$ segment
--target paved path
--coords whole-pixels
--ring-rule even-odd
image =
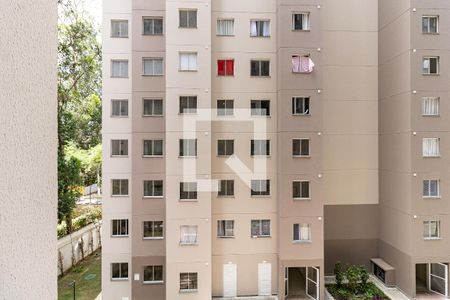
[[[409,298],[396,287],[386,287],[379,279],[372,275],[370,275],[370,280],[390,298],[393,300],[410,300],[410,298]]]

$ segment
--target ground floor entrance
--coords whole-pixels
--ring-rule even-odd
[[[448,263],[423,263],[421,264],[416,264],[416,298],[429,298],[429,296],[438,295],[445,297],[448,297]]]
[[[312,299],[319,300],[319,294],[320,285],[319,280],[320,276],[319,267],[285,267],[285,276],[284,280],[285,286],[285,299],[293,300],[308,299]]]

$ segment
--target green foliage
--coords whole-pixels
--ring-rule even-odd
[[[80,214],[76,217],[72,219],[72,231],[78,230],[85,226],[98,221],[102,219],[102,212],[101,207],[95,207],[89,206],[82,210]],[[58,224],[57,229],[58,238],[63,237],[69,233],[67,230],[67,225],[66,221],[62,221],[62,222]]]
[[[344,274],[342,268],[342,263],[339,261],[337,261],[334,267],[334,273],[336,280],[337,286],[340,287],[341,287],[344,279]]]
[[[78,266],[75,266],[70,270],[74,273],[81,273],[84,269],[83,265],[76,265]]]
[[[58,27],[58,139],[58,213],[59,221],[66,220],[68,225],[67,231],[72,232],[71,213],[80,194],[80,187],[87,183],[91,184],[99,181],[101,160],[101,134],[101,102],[100,98],[101,84],[101,48],[97,38],[98,31],[94,24],[93,20],[76,6],[81,3],[75,0],[58,0],[61,19]],[[92,157],[87,163],[81,156],[66,150],[71,145],[78,149],[83,149],[92,153]]]
[[[348,282],[347,285],[349,289],[353,294],[357,294],[360,289],[359,290],[360,275],[359,268],[358,266],[350,265],[347,269],[345,273],[345,276]]]
[[[87,150],[79,148],[73,143],[71,143],[66,146],[65,151],[65,155],[76,157],[81,163],[81,170],[83,181],[84,187],[95,183],[100,182],[101,173],[102,157],[102,146],[103,145],[99,144]]]

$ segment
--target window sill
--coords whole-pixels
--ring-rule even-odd
[[[197,293],[198,291],[198,289],[191,289],[187,290],[179,290],[179,293]]]
[[[250,75],[251,78],[265,78],[269,79],[272,77],[269,75]]]
[[[160,77],[164,76],[164,74],[142,74],[143,77]]]
[[[162,158],[165,156],[161,155],[142,155],[142,158]]]
[[[293,244],[312,244],[312,241],[310,240],[300,240],[296,241],[292,241]]]
[[[271,158],[271,157],[270,153],[269,155],[260,154],[262,155],[257,154],[255,155],[250,155],[251,158]]]
[[[421,156],[424,158],[439,158],[442,156],[440,155],[431,155],[427,156]]]
[[[178,72],[183,72],[190,73],[195,72],[193,73],[198,72],[198,69],[196,70],[184,70],[178,69]]]
[[[264,118],[271,118],[271,115],[263,115],[251,114],[251,117]]]
[[[217,37],[233,37],[236,35],[233,34],[229,35],[223,34],[216,34]]]
[[[193,27],[188,27],[178,26],[179,29],[198,29],[198,27],[197,26]]]
[[[165,238],[163,237],[143,237],[143,240],[162,240]]]
[[[111,38],[126,39],[130,37],[128,36],[110,36],[110,38]]]
[[[312,116],[310,115],[312,114],[292,114],[293,116],[297,116],[304,117],[302,116],[308,117]]]
[[[142,199],[163,199],[166,197],[162,196],[143,196]]]
[[[184,115],[189,116],[196,116],[199,114],[196,112],[179,112],[178,115],[181,116],[186,116]]]
[[[292,32],[311,32],[311,30],[309,29],[292,29]]]
[[[189,243],[179,242],[179,246],[198,246],[198,242],[194,243]]]
[[[178,199],[179,202],[189,202],[187,203],[192,202],[198,202],[198,199]]]
[[[128,278],[111,278],[111,281],[128,281]]]
[[[126,76],[110,76],[110,78],[117,79],[127,79],[130,77]]]
[[[182,158],[193,159],[197,159],[197,156],[180,156],[179,154],[178,158]]]
[[[120,115],[112,115],[109,117],[114,118],[128,118],[128,115],[122,115],[124,116]]]
[[[109,157],[114,158],[128,158],[128,155],[112,155]]]
[[[440,117],[440,115],[439,114],[433,115],[426,115],[422,114],[422,117]]]
[[[271,238],[271,236],[269,235],[267,236],[251,236],[252,239],[258,239],[263,238],[261,239]]]
[[[111,238],[127,238],[130,236],[128,235],[111,235]]]
[[[165,115],[142,115],[142,117],[162,117]]]
[[[294,155],[291,157],[295,158],[299,158],[302,159],[300,158],[307,159],[311,158],[311,156],[309,155]]]
[[[269,38],[272,36],[268,35],[270,36],[254,36],[250,35],[250,38]]]
[[[217,198],[235,198],[235,195],[217,195]]]
[[[233,239],[236,237],[234,236],[217,236],[217,238],[222,239]]]
[[[272,196],[270,195],[251,195],[251,198],[269,198]]]
[[[423,196],[422,199],[427,200],[427,199],[430,200],[437,200],[441,199],[441,196]]]
[[[424,238],[425,241],[437,241],[442,239],[439,237],[435,237],[437,238],[431,237],[433,238]]]
[[[219,118],[233,118],[236,116],[234,114],[224,115],[217,115],[219,114],[215,115]]]
[[[422,73],[423,76],[438,76],[441,74],[437,73]]]
[[[111,197],[118,198],[122,198],[129,197],[128,193],[127,195],[111,195]]]
[[[142,33],[143,36],[163,36],[164,34],[163,33],[151,34]]]
[[[294,201],[309,201],[313,200],[309,197],[307,198],[293,198]]]
[[[422,32],[422,34],[427,35],[438,35],[441,33],[437,32]]]
[[[228,155],[217,154],[216,157],[221,158],[228,158],[235,155],[233,154],[235,153]]]
[[[159,285],[164,284],[164,281],[143,281],[143,284],[146,285]]]

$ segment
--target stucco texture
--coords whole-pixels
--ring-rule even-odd
[[[57,1],[53,0],[0,0],[0,26],[2,33],[0,41],[0,232],[0,299],[14,300],[31,299],[56,299],[57,285],[56,227],[57,207],[57,99],[56,95],[57,29]]]

